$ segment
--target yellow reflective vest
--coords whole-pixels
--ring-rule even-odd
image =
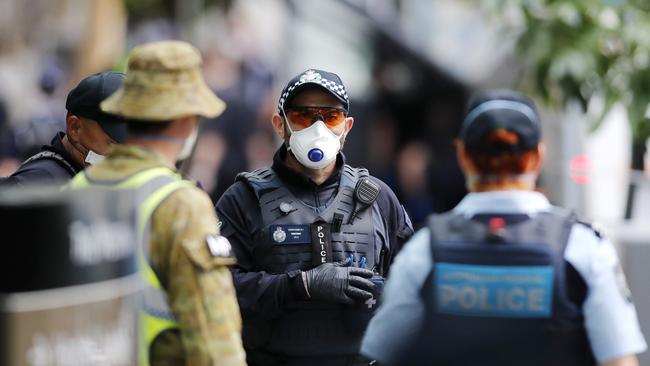
[[[166,294],[148,259],[149,238],[151,218],[155,210],[163,200],[176,190],[181,188],[196,187],[194,183],[184,179],[177,173],[166,167],[154,167],[136,173],[118,180],[97,180],[87,176],[85,172],[79,173],[70,183],[70,189],[98,188],[135,191],[136,195],[135,203],[136,207],[139,244],[139,271],[145,286],[139,312],[139,365],[144,366],[149,365],[149,350],[156,337],[163,332],[170,329],[178,328],[168,304]]]

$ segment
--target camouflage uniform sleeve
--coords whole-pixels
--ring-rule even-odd
[[[225,248],[214,245],[218,232],[217,221],[209,198],[205,193],[197,189],[182,189],[170,195],[156,210],[152,219],[151,256],[152,265],[160,277],[162,286],[166,289],[171,308],[178,322],[187,365],[245,365],[245,357],[241,337],[241,318],[230,271],[227,266],[235,262],[230,251],[229,245]]]

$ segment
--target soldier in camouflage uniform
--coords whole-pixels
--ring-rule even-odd
[[[126,117],[129,131],[126,144],[112,149],[103,161],[75,177],[71,184],[75,188],[106,186],[122,189],[135,189],[139,223],[142,235],[141,272],[147,286],[141,311],[140,365],[246,365],[241,339],[241,319],[230,272],[227,266],[234,263],[228,241],[219,235],[217,221],[209,197],[189,181],[183,179],[174,168],[176,161],[188,157],[196,139],[199,116],[214,118],[226,107],[206,86],[200,69],[201,57],[195,48],[183,42],[166,41],[143,45],[134,49],[129,59],[125,83],[119,90],[100,105],[103,111]]]

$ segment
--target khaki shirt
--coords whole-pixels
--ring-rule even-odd
[[[198,188],[183,188],[172,193],[154,211],[151,223],[150,244],[150,255],[151,264],[168,296],[169,304],[180,327],[180,335],[175,333],[164,333],[156,341],[151,351],[153,364],[174,365],[245,365],[245,357],[241,337],[241,318],[230,271],[227,266],[235,263],[234,258],[213,256],[208,249],[206,237],[219,233],[213,206],[207,194]],[[165,165],[162,159],[154,153],[136,146],[116,145],[107,155],[105,160],[87,169],[88,177],[95,179],[119,179],[148,168]]]

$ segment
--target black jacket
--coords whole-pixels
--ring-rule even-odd
[[[259,270],[252,254],[257,244],[253,237],[264,225],[256,196],[250,187],[242,181],[238,181],[229,187],[217,203],[216,208],[219,219],[222,224],[220,233],[230,240],[238,264],[233,268],[234,282],[239,300],[245,327],[248,320],[259,319],[273,319],[282,314],[285,305],[295,299],[294,278],[298,273],[274,274]],[[288,152],[284,145],[275,153],[272,168],[290,191],[309,206],[321,208],[325,207],[337,193],[345,158],[342,154],[338,154],[335,173],[320,185],[316,185],[310,178],[289,168],[284,161]],[[390,263],[399,250],[412,234],[413,230],[409,219],[403,208],[390,188],[377,178],[370,177],[382,188],[376,202],[381,211],[390,238],[387,238],[391,245],[390,251],[385,254],[386,263]]]
[[[25,186],[37,184],[46,185],[62,185],[66,183],[79,172],[83,170],[83,166],[76,162],[63,146],[62,139],[65,135],[63,132],[59,132],[52,140],[51,145],[47,145],[42,147],[40,151],[36,156],[45,152],[55,153],[56,157],[50,156],[33,159],[34,156],[29,158],[10,176],[0,181],[0,185],[5,186]]]

